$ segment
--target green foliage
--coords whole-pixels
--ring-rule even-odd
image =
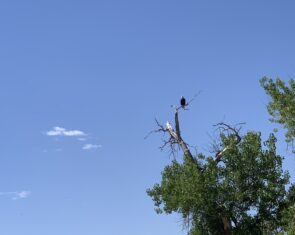
[[[267,107],[268,111],[272,117],[271,121],[284,125],[282,126],[287,129],[286,136],[286,141],[289,142],[293,141],[295,137],[295,82],[293,79],[289,80],[289,85],[286,85],[285,82],[278,78],[275,80],[265,77],[260,80],[262,86],[271,99]]]
[[[292,185],[289,190],[288,193],[285,203],[282,209],[282,225],[287,234],[291,235],[295,235],[295,185]]]
[[[282,124],[287,130],[286,135],[286,141],[289,143],[294,141],[295,137],[295,82],[293,79],[289,80],[289,85],[286,85],[281,79],[277,78],[275,81],[271,79],[265,77],[260,80],[262,86],[271,99],[267,107],[269,112],[272,117],[271,121]],[[295,189],[293,185],[289,190],[287,202],[284,209],[282,213],[282,222],[284,225],[285,230],[289,234],[295,235]]]
[[[288,182],[289,178],[288,174],[282,171],[282,157],[276,154],[276,139],[274,135],[270,135],[269,139],[262,144],[260,133],[249,132],[242,139],[239,145],[233,145],[222,155],[223,163],[218,164],[210,157],[205,158],[205,156],[200,154],[193,159],[185,155],[182,162],[172,161],[170,165],[166,166],[162,174],[162,180],[160,184],[155,184],[153,188],[147,190],[148,195],[153,199],[157,213],[168,213],[176,212],[182,215],[183,219],[190,220],[191,224],[189,235],[206,234],[223,234],[225,221],[231,226],[232,234],[274,234],[280,229],[280,212],[285,202],[285,197],[286,193],[285,186]],[[228,146],[233,139],[233,135],[228,137],[223,136],[222,139],[224,146]],[[204,166],[206,170],[202,173],[199,169],[204,158],[207,160]]]

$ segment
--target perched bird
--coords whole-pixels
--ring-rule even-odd
[[[173,128],[171,124],[167,121],[166,126],[167,129],[171,131],[173,131]]]
[[[186,103],[186,99],[182,96],[181,95],[180,103],[182,108],[184,109],[187,104]]]

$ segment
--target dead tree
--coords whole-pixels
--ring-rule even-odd
[[[161,125],[156,118],[156,122],[158,129],[152,131],[148,134],[155,132],[169,133],[169,137],[168,140],[163,140],[164,144],[160,148],[162,151],[166,146],[170,147],[172,154],[175,150],[175,146],[178,146],[182,150],[183,154],[193,159],[194,158],[190,150],[189,146],[184,140],[181,134],[180,124],[179,119],[179,110],[186,110],[181,106],[175,108],[174,119],[174,128],[171,123],[167,121],[166,126]],[[239,132],[241,128],[236,127],[244,123],[240,123],[233,127],[225,123],[221,122],[215,125],[220,132],[227,135],[234,134],[235,138],[234,142],[227,146],[224,146],[221,150],[217,145],[213,146],[215,150],[215,162],[218,164],[222,159],[222,157],[226,151],[234,145],[237,145],[241,140],[241,136],[240,138]],[[199,170],[203,173],[206,169],[205,167]],[[191,101],[186,104],[187,107]]]

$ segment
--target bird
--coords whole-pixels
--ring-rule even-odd
[[[187,104],[186,103],[186,99],[182,96],[181,95],[180,104],[183,109],[184,109]]]
[[[173,128],[170,122],[167,121],[166,126],[166,127],[169,131],[173,131]]]

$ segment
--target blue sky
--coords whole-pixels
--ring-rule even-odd
[[[0,4],[0,96],[2,145],[0,151],[0,234],[13,235],[116,235],[139,235],[186,234],[177,215],[168,216],[155,214],[152,201],[144,191],[160,180],[160,172],[170,160],[168,152],[160,152],[161,136],[153,135],[144,141],[144,136],[155,127],[154,117],[164,123],[173,120],[173,111],[169,105],[177,104],[180,96],[192,97],[201,91],[188,112],[180,114],[184,138],[201,152],[206,152],[210,143],[209,134],[213,132],[213,124],[222,121],[230,123],[247,122],[242,131],[252,130],[261,131],[265,139],[275,126],[267,121],[269,117],[265,108],[268,100],[259,84],[259,79],[263,76],[280,77],[286,80],[295,76],[295,30],[294,1],[288,1],[159,1],[112,0],[104,1],[13,1],[3,0]],[[294,180],[295,158],[286,149],[286,145],[283,141],[283,131],[279,131],[279,152],[286,157],[285,169],[289,169]]]

